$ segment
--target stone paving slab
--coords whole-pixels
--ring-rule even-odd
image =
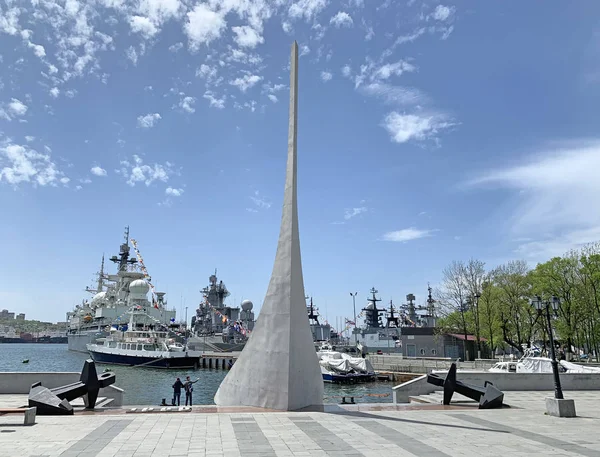
[[[248,412],[242,409],[237,412],[217,413],[194,412],[182,414],[164,413],[142,414],[77,414],[73,416],[38,416],[35,426],[21,426],[20,416],[0,416],[0,456],[61,457],[147,457],[158,456],[225,457],[366,456],[471,457],[480,456],[501,457],[560,456],[600,456],[600,393],[567,393],[566,397],[575,398],[579,418],[557,418],[545,415],[544,393],[511,393],[513,409],[481,410],[471,408],[408,410],[346,409],[338,408],[328,412]]]

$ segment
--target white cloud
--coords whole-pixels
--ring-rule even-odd
[[[398,242],[405,242],[431,236],[433,232],[438,230],[422,230],[411,227],[411,228],[404,229],[396,231],[392,231],[388,232],[383,235],[383,240],[387,241]]]
[[[51,159],[50,154],[42,154],[24,145],[15,144],[5,139],[0,145],[0,183],[3,182],[16,186],[25,182],[33,184],[35,186],[56,186],[64,176]]]
[[[167,187],[165,191],[166,195],[170,196],[177,197],[181,196],[184,192],[184,189],[178,188]]]
[[[385,82],[393,76],[401,76],[403,73],[416,71],[417,67],[408,61],[402,60],[392,63],[387,63],[375,62],[369,58],[367,58],[366,63],[360,66],[360,72],[354,76],[355,88],[360,87],[365,81],[376,82]]]
[[[32,142],[36,139],[35,138],[34,136],[28,136],[30,135],[26,136],[25,135],[25,140],[28,142]]]
[[[107,171],[99,166],[95,166],[90,169],[90,172],[94,175],[102,177],[107,175]]]
[[[223,109],[225,106],[225,98],[218,98],[210,91],[206,91],[203,96],[203,98],[207,99],[209,102],[209,106],[212,107],[219,109]]]
[[[216,79],[217,75],[217,68],[214,66],[212,67],[206,64],[202,64],[197,70],[196,72],[196,76],[200,77],[207,80],[207,82],[210,82]]]
[[[143,116],[139,116],[137,119],[138,126],[142,128],[151,128],[162,118],[160,114],[158,113],[150,113],[148,114]]]
[[[25,115],[29,107],[19,100],[12,97],[11,102],[9,102],[7,106],[8,110],[8,112],[14,116],[21,117]]]
[[[453,15],[455,11],[455,7],[449,7],[442,5],[438,5],[435,9],[431,16],[434,19],[438,21],[447,21]]]
[[[137,64],[138,60],[138,56],[137,52],[133,46],[128,47],[125,52],[127,58],[135,65]]]
[[[271,93],[273,94],[282,90],[288,87],[284,84],[273,84],[269,82],[270,83],[267,83],[263,84],[263,88],[264,92]]]
[[[327,28],[328,27],[323,27],[321,24],[315,23],[311,28],[314,32],[312,39],[319,41],[323,39],[325,35]]]
[[[27,45],[31,50],[32,48],[34,53],[37,57],[42,58],[46,56],[46,52],[44,46],[32,43],[33,42],[27,41]]]
[[[320,75],[322,81],[327,82],[331,80],[333,76],[331,72],[326,71],[322,71]]]
[[[168,47],[169,51],[176,53],[183,48],[183,43],[179,42],[172,45]]]
[[[411,72],[415,71],[416,67],[412,64],[405,61],[401,60],[394,63],[389,63],[382,65],[374,70],[370,77],[371,81],[378,81],[390,79],[389,78],[394,75],[397,76],[401,76],[405,72]]]
[[[153,22],[149,18],[142,16],[138,16],[136,15],[129,18],[129,24],[133,32],[141,34],[145,39],[151,38],[157,34],[159,30]]]
[[[19,17],[21,10],[17,7],[10,7],[12,8],[7,8],[6,12],[0,17],[0,32],[6,33],[10,35],[16,35],[19,31]]]
[[[179,107],[187,113],[195,113],[196,111],[196,107],[195,109],[193,105],[197,102],[195,97],[183,97],[179,103]]]
[[[442,114],[403,114],[393,111],[385,117],[382,125],[388,132],[393,142],[400,143],[404,143],[412,140],[421,141],[429,139],[436,139],[439,132],[456,125],[449,120],[448,117]]]
[[[236,78],[236,79],[230,82],[230,84],[239,88],[241,92],[246,92],[246,90],[252,87],[262,80],[263,78],[260,76],[247,73],[240,78]]]
[[[340,11],[337,14],[330,19],[330,24],[331,24],[338,28],[343,27],[352,27],[353,25],[353,21],[351,17],[348,13]]]
[[[293,32],[293,27],[291,23],[286,21],[283,21],[281,25],[284,32],[289,35],[290,34]]]
[[[271,206],[271,202],[267,199],[259,194],[259,191],[254,191],[254,195],[250,196],[250,198],[258,209],[269,209]]]
[[[341,72],[342,70],[342,75],[345,77],[350,77],[351,75],[351,68],[349,65],[345,65],[344,67],[343,65]]]
[[[407,43],[413,42],[425,33],[425,28],[419,28],[412,33],[408,35],[404,35],[398,36],[393,45],[392,44],[392,48],[390,51],[394,49],[397,46],[402,44]]]
[[[594,202],[600,200],[600,182],[597,178],[597,171],[600,167],[600,140],[579,140],[570,142],[550,143],[540,148],[538,152],[519,164],[486,172],[468,183],[472,186],[483,186],[507,189],[513,193],[512,200],[517,199],[516,205],[511,205],[512,215],[500,214],[499,217],[506,221],[506,228],[515,236],[533,240],[519,245],[517,252],[521,255],[538,260],[546,260],[550,257],[564,254],[567,250],[600,240],[600,213],[594,210]]]
[[[273,94],[268,94],[268,98],[274,103],[277,103],[278,102],[278,98]]]
[[[298,0],[289,7],[288,13],[291,18],[296,19],[300,19],[304,18],[307,22],[315,18],[328,4],[328,0]]]
[[[154,182],[157,181],[167,182],[172,174],[172,166],[168,161],[163,165],[155,163],[156,164],[150,165],[144,164],[142,158],[137,155],[133,155],[133,161],[131,162],[127,160],[121,161],[121,169],[116,171],[126,179],[127,184],[133,187],[138,183],[144,182],[148,186]]]
[[[417,89],[399,86],[393,86],[383,83],[373,83],[360,86],[359,91],[367,95],[382,99],[385,104],[389,104],[405,106],[410,105],[421,105],[429,103],[429,97]]]
[[[310,47],[307,45],[304,44],[300,46],[300,51],[299,56],[301,57],[310,53]]]
[[[368,207],[356,207],[354,208],[348,209],[345,211],[344,218],[345,220],[349,220],[363,213],[368,211]]]
[[[49,92],[50,94],[53,98],[57,98],[59,96],[60,92],[60,91],[57,87],[53,87]]]
[[[235,33],[234,41],[241,47],[251,48],[255,48],[259,44],[264,43],[264,39],[257,30],[247,25],[239,27],[232,27],[232,31]]]
[[[198,50],[202,44],[208,45],[210,42],[220,37],[222,32],[226,27],[226,22],[223,15],[219,12],[215,12],[204,3],[200,3],[195,6],[193,10],[187,13],[188,20],[184,26],[184,30],[189,40],[189,46],[192,51]]]

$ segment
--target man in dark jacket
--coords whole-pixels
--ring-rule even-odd
[[[192,406],[192,400],[193,384],[200,380],[198,379],[194,381],[191,381],[189,376],[186,377],[186,382],[183,384],[185,392],[185,403],[186,407],[188,404],[188,399],[189,401],[189,405]]]
[[[172,404],[175,405],[175,400],[177,400],[177,406],[180,406],[181,388],[185,386],[184,385],[181,381],[179,377],[177,377],[175,382],[173,385],[174,393],[173,397]]]

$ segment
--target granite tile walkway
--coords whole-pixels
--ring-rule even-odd
[[[544,393],[512,393],[508,396],[513,407],[487,411],[470,408],[450,409],[432,409],[382,410],[381,406],[356,408],[352,411],[335,407],[332,412],[204,412],[201,408],[192,412],[135,414],[121,412],[55,417],[38,417],[35,426],[21,426],[22,416],[0,416],[0,456],[88,457],[215,456],[231,457],[356,456],[374,457],[387,456],[447,457],[490,456],[600,456],[600,392],[571,393],[566,396],[575,399],[579,417],[570,419],[553,418],[544,414]]]

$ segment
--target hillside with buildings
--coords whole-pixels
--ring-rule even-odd
[[[27,320],[24,313],[16,314],[5,309],[0,311],[0,344],[5,343],[67,343],[66,330],[67,322],[62,322],[53,323],[34,320]]]

